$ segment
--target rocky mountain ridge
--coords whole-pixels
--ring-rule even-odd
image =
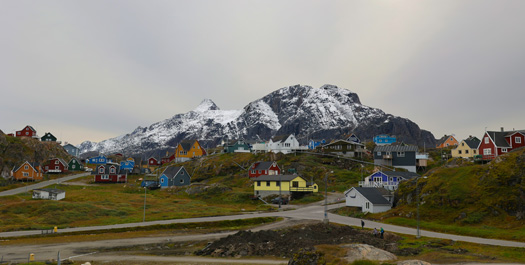
[[[240,110],[222,110],[211,100],[205,99],[196,109],[153,124],[147,127],[139,127],[130,133],[96,143],[86,141],[79,145],[81,153],[90,152],[97,152],[107,154],[117,152],[125,153],[129,155],[171,148],[184,139],[199,139],[209,146],[213,146],[225,138],[234,139],[243,138],[247,140],[263,141],[268,140],[274,136],[286,134],[295,134],[298,139],[306,143],[308,139],[334,139],[349,133],[355,133],[363,140],[370,140],[377,134],[389,134],[396,135],[399,141],[411,144],[431,146],[435,144],[435,139],[432,133],[420,129],[418,125],[407,119],[388,114],[379,109],[366,106],[361,103],[357,94],[345,89],[332,85],[325,85],[319,88],[314,88],[307,86],[295,85],[277,90],[258,100],[252,102]]]

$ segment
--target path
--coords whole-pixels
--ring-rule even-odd
[[[4,191],[0,192],[0,197],[5,196],[9,196],[18,194],[30,191],[30,190],[37,189],[67,181],[78,178],[86,176],[90,174],[90,172],[86,172],[82,173],[68,176],[62,178],[44,181],[29,185],[22,187]]]

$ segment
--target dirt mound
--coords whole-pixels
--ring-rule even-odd
[[[293,254],[302,251],[315,251],[315,246],[325,244],[335,245],[353,243],[359,243],[371,245],[384,250],[392,252],[397,251],[397,243],[398,237],[387,233],[384,240],[372,235],[370,231],[366,230],[361,230],[346,226],[332,224],[328,225],[321,223],[315,224],[293,227],[275,231],[271,230],[267,230],[255,232],[249,231],[240,231],[237,233],[213,242],[203,249],[194,253],[197,255],[209,255],[215,257],[232,257],[255,256],[274,256],[278,257],[291,258]]]

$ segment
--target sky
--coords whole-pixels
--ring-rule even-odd
[[[441,0],[431,1],[409,0],[358,0],[332,1],[290,0],[284,1],[220,0],[150,0],[146,1],[124,0],[105,1],[99,0],[55,1],[0,0],[0,130],[9,134],[31,124],[41,136],[50,131],[62,141],[77,145],[86,140],[97,142],[131,132],[138,126],[146,126],[196,108],[204,98],[212,99],[222,110],[238,109],[280,88],[298,84],[319,87],[325,84],[336,85],[358,94],[362,104],[383,110],[388,113],[410,119],[439,138],[445,134],[453,134],[460,140],[472,135],[481,137],[485,130],[525,129],[525,15],[525,0]]]

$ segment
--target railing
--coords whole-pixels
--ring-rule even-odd
[[[400,184],[397,182],[390,181],[384,182],[371,182],[359,181],[359,186],[362,187],[377,187],[375,188],[384,187],[396,187]]]
[[[314,188],[312,187],[290,187],[290,191],[295,192],[313,192],[314,190]]]
[[[387,159],[388,160],[392,159],[392,155],[383,155],[383,159]]]

